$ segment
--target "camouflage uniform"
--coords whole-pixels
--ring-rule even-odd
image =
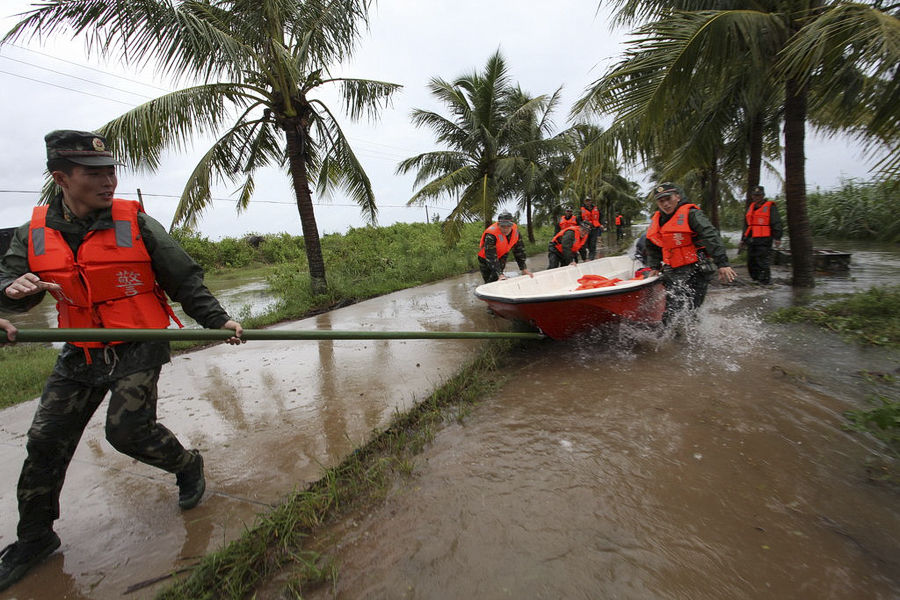
[[[510,252],[512,253],[520,270],[527,269],[526,263],[527,255],[522,237],[520,231],[520,236],[509,252],[501,256],[497,256],[496,244],[498,239],[493,235],[489,233],[484,235],[484,246],[486,258],[478,256],[479,268],[485,283],[489,283],[498,280],[500,275],[504,272]]]
[[[662,249],[650,240],[646,240],[646,263],[650,268],[661,271],[662,280],[666,288],[667,302],[663,320],[668,323],[673,316],[686,310],[693,310],[699,308],[705,299],[709,283],[719,268],[729,266],[726,250],[716,229],[701,210],[691,209],[688,214],[688,224],[693,233],[692,238],[695,245],[702,250],[697,253],[701,257],[698,262],[674,268],[662,265]],[[667,215],[659,211],[660,215],[659,223],[661,227],[675,214]],[[682,199],[676,207],[675,211],[688,201]]]
[[[162,365],[170,360],[169,342],[131,342],[90,350],[91,362],[87,361],[83,349],[70,344],[65,345],[47,382],[27,436],[27,455],[18,484],[19,513],[18,538],[24,541],[37,539],[48,534],[59,515],[59,497],[68,465],[85,427],[107,392],[111,393],[105,428],[107,439],[114,448],[135,459],[173,473],[184,469],[192,458],[173,434],[156,421],[157,383]],[[203,283],[203,271],[156,220],[139,212],[138,224],[158,282],[171,299],[180,303],[186,312],[205,328],[220,328],[230,318]],[[8,298],[3,291],[18,277],[29,271],[27,245],[29,227],[27,223],[16,230],[8,251],[0,260],[0,309],[15,312],[25,312],[42,301],[43,293],[16,300]],[[68,211],[59,197],[51,201],[47,216],[47,226],[59,230],[75,254],[87,231],[113,227],[111,211],[107,208],[80,220]]]
[[[770,257],[774,240],[781,240],[783,233],[783,226],[777,205],[773,204],[771,208],[769,225],[772,236],[764,237],[753,237],[750,233],[750,228],[745,219],[744,227],[741,242],[747,249],[747,263],[748,273],[752,280],[758,281],[762,284],[770,284],[771,277]],[[763,190],[760,186],[756,190]]]

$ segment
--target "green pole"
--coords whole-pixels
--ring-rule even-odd
[[[54,329],[22,329],[17,332],[16,342],[56,342],[167,341],[220,341],[232,337],[233,331],[225,329]],[[426,331],[367,331],[244,329],[241,338],[246,340],[361,340],[422,339],[544,339],[544,334],[523,332],[489,332],[467,331],[430,332]],[[0,331],[0,343],[9,341],[5,331]]]

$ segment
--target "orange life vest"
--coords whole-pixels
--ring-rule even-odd
[[[552,238],[550,243],[554,246],[559,253],[563,254],[563,249],[561,241],[561,238],[566,232],[571,230],[575,232],[575,241],[570,251],[574,254],[586,243],[588,236],[582,234],[581,228],[578,226],[564,228]]]
[[[771,237],[771,212],[774,205],[774,201],[765,201],[763,204],[757,207],[756,202],[752,203],[748,209],[745,217],[747,225],[744,237],[757,238]]]
[[[615,224],[620,227],[623,223],[623,219],[622,215],[617,215],[615,220]]]
[[[487,234],[493,235],[496,239],[496,244],[497,258],[500,259],[507,254],[518,241],[519,237],[517,226],[513,224],[509,237],[504,236],[497,222],[495,222],[483,232],[480,242],[480,249],[478,253],[479,257],[486,259],[484,240]]]
[[[565,228],[575,226],[577,225],[577,218],[573,215],[569,217],[563,215],[560,220],[559,223],[560,228]]]
[[[596,228],[601,226],[599,209],[595,205],[593,209],[589,209],[582,205],[581,212],[582,220],[591,222],[592,226]]]
[[[136,201],[114,199],[112,206],[113,228],[89,231],[84,237],[76,256],[59,231],[46,225],[47,205],[35,207],[30,224],[28,243],[29,267],[43,280],[59,284],[62,290],[52,293],[57,300],[58,324],[59,328],[168,328],[171,316],[180,325],[156,281],[149,256],[139,231],[137,217],[140,206]],[[76,342],[77,346],[84,348],[104,347],[104,342]]]
[[[662,262],[674,268],[694,263],[699,260],[697,253],[698,248],[692,241],[693,232],[690,228],[688,216],[691,208],[700,209],[696,204],[686,203],[678,207],[675,212],[663,226],[659,226],[660,211],[653,214],[646,238],[662,249]]]

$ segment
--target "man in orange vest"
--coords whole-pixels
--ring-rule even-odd
[[[745,216],[745,229],[742,236],[741,246],[747,248],[747,267],[751,279],[767,286],[771,281],[770,262],[771,250],[774,242],[775,247],[780,247],[783,232],[781,219],[777,207],[774,202],[765,200],[765,189],[761,186],[755,186],[751,191],[751,201]]]
[[[647,234],[646,254],[647,264],[652,270],[651,275],[662,273],[662,279],[667,291],[667,301],[663,321],[668,324],[676,315],[697,309],[704,301],[710,278],[716,273],[722,283],[731,283],[737,276],[729,265],[725,248],[717,231],[697,206],[684,200],[680,189],[674,184],[666,182],[655,186],[653,194],[659,209],[652,217]]]
[[[480,270],[485,283],[506,279],[503,272],[507,262],[508,255],[511,251],[522,273],[533,277],[532,273],[526,268],[526,253],[523,241],[520,236],[512,216],[509,212],[503,212],[498,215],[498,220],[488,227],[482,234],[478,256]]]
[[[622,214],[617,214],[616,218],[615,216],[616,234],[617,240],[623,239],[624,235],[624,218]]]
[[[558,225],[557,232],[568,227],[570,227],[578,225],[578,219],[573,213],[573,209],[570,207],[566,207],[564,215],[560,219]]]
[[[591,196],[586,196],[580,210],[581,222],[588,222],[591,226],[588,239],[580,254],[582,259],[593,260],[596,258],[596,251],[598,239],[603,230],[599,209],[593,203]]]
[[[550,240],[548,248],[548,269],[576,264],[578,262],[579,252],[587,243],[592,227],[588,221],[581,221],[580,226],[570,226],[560,231]]]
[[[173,315],[164,294],[181,304],[185,312],[205,327],[233,330],[229,343],[240,344],[241,324],[231,319],[203,283],[203,271],[156,220],[146,215],[137,202],[114,198],[117,161],[106,147],[105,137],[92,132],[61,130],[46,135],[47,169],[62,192],[47,205],[35,207],[31,221],[18,228],[0,262],[0,309],[21,313],[39,304],[47,291],[56,298],[60,327],[119,328],[167,328]],[[5,589],[61,546],[52,524],[59,516],[59,499],[66,471],[86,424],[109,392],[105,437],[121,453],[175,475],[179,506],[184,510],[198,505],[205,490],[203,460],[198,450],[186,450],[172,432],[157,421],[157,383],[162,365],[171,359],[168,341],[83,343],[65,343],[44,389],[27,436],[27,453],[17,488],[19,516],[16,541],[0,552],[0,590]]]

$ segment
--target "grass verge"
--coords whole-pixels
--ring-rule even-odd
[[[0,408],[4,408],[38,397],[41,393],[45,381],[52,369],[55,362],[58,351],[47,344],[24,344],[3,347],[0,353],[0,372],[4,373],[0,381]]]
[[[872,287],[865,291],[852,294],[834,294],[824,296],[817,300],[817,305],[810,307],[792,307],[778,310],[767,316],[766,320],[777,323],[796,322],[812,323],[838,333],[845,339],[863,344],[891,348],[900,348],[900,286]],[[867,398],[873,408],[848,411],[843,414],[848,421],[844,429],[870,434],[883,443],[888,451],[896,458],[900,456],[900,400],[876,389],[876,393]],[[900,485],[900,478],[894,461],[885,461],[875,457],[868,466],[870,479]],[[872,387],[889,386],[893,389],[897,377],[890,373],[863,373],[864,378]]]
[[[838,333],[844,338],[864,344],[895,348],[900,348],[900,285],[875,287],[863,292],[849,294],[831,294],[823,296],[816,301],[816,305],[807,307],[791,307],[777,310],[767,316],[766,321],[777,323],[796,323],[801,322],[812,323]]]
[[[351,454],[339,466],[325,470],[321,479],[305,490],[294,493],[281,505],[258,518],[256,524],[224,549],[206,556],[187,578],[159,593],[158,600],[238,599],[244,597],[268,577],[286,567],[291,567],[293,576],[287,586],[296,590],[308,584],[329,580],[336,575],[330,563],[318,564],[320,556],[303,548],[304,538],[316,527],[345,513],[361,503],[381,498],[386,494],[393,475],[410,475],[413,457],[422,451],[446,421],[463,419],[471,406],[502,383],[501,368],[515,342],[506,340],[487,343],[476,357],[426,399],[406,413],[397,415],[387,428]]]

